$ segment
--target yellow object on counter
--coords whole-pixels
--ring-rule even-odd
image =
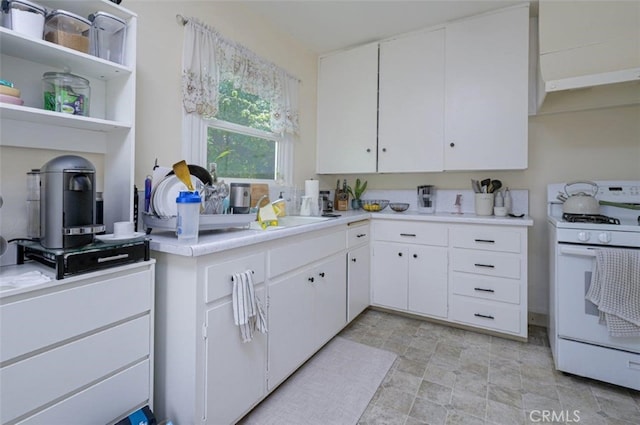
[[[277,217],[282,217],[286,216],[286,201],[283,199],[278,199],[272,203],[272,205]]]
[[[258,214],[258,221],[262,229],[265,229],[270,226],[278,226],[278,217],[274,208],[272,204],[268,204],[265,206],[260,208]]]

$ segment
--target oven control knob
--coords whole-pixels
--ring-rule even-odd
[[[577,235],[577,239],[582,242],[585,242],[589,240],[590,238],[590,232],[580,231]]]
[[[611,234],[608,232],[601,232],[598,237],[599,241],[603,243],[607,243],[611,242]]]

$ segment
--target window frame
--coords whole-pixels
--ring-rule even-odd
[[[275,164],[276,176],[272,179],[242,178],[225,176],[218,173],[218,178],[228,181],[243,183],[265,183],[270,185],[283,184],[291,184],[293,171],[293,149],[292,136],[261,130],[215,118],[202,119],[202,133],[204,140],[200,141],[204,147],[204,156],[206,161],[208,161],[208,132],[209,128],[232,132],[248,136],[261,138],[275,142]]]

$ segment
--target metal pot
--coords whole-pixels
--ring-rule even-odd
[[[568,183],[565,186],[565,192],[569,198],[563,203],[563,212],[570,214],[585,214],[592,215],[599,214],[599,203],[595,196],[598,191],[598,187],[596,183],[589,181],[578,181],[574,182]],[[590,194],[583,191],[570,194],[568,189],[570,185],[585,184],[592,186],[592,193]]]

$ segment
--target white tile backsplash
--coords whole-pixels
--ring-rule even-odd
[[[474,192],[471,190],[454,190],[436,189],[435,205],[436,209],[436,213],[445,213],[456,212],[455,200],[458,194],[462,194],[462,203],[461,212],[468,214],[474,214]],[[382,190],[370,189],[365,192],[362,199],[387,199],[391,202],[401,202],[410,204],[410,210],[417,210],[417,189],[401,190]],[[512,213],[528,215],[529,209],[528,190],[516,189],[510,189],[512,200]]]

